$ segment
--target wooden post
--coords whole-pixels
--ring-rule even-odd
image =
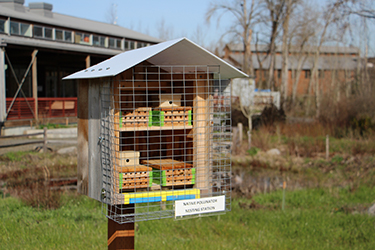
[[[115,250],[119,249],[134,250],[134,222],[120,224],[108,218],[108,250]],[[134,208],[134,204],[127,205],[117,205],[117,208],[112,208],[118,211],[112,211],[118,214],[134,214],[135,209]]]
[[[5,81],[6,80],[5,73],[5,53],[4,48],[1,48],[0,51],[0,123],[5,122],[6,114],[6,100]]]
[[[87,67],[88,69],[91,65],[91,57],[92,56],[88,55],[85,60],[86,69]]]
[[[207,90],[208,80],[205,76],[198,80],[198,76],[196,75],[193,104],[193,119],[194,123],[193,134],[193,140],[194,144],[193,157],[194,165],[196,168],[196,183],[195,187],[201,190],[201,195],[212,192],[209,189],[209,152],[210,154],[209,143],[209,98]]]
[[[36,122],[38,125],[38,90],[37,71],[37,56],[38,50],[34,50],[32,54],[32,57],[35,57],[32,67],[32,90],[34,101],[34,113]]]
[[[330,159],[329,158],[329,135],[326,135],[326,160]]]
[[[46,153],[47,151],[47,127],[44,127],[44,131],[42,132],[44,132],[43,137],[43,152]]]
[[[232,155],[236,155],[238,150],[237,151],[238,147],[238,127],[233,127],[232,130]]]
[[[239,141],[239,145],[243,144],[242,143],[243,137],[243,125],[242,123],[238,123],[237,127],[238,126],[239,139],[238,137]]]

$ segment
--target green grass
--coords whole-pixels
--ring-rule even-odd
[[[281,211],[282,191],[254,196],[253,202],[259,205],[257,209],[240,208],[253,201],[244,198],[232,200],[232,211],[225,215],[178,221],[171,219],[157,220],[137,223],[138,227],[135,238],[136,242],[136,249],[317,249],[375,249],[375,217],[368,216],[366,212],[368,207],[375,202],[375,189],[362,185],[352,193],[349,188],[311,189],[286,192],[286,202],[285,211]],[[12,197],[0,199],[0,249],[106,249],[107,233],[107,219],[102,215],[100,203],[82,196],[65,196],[62,201],[63,206],[55,210],[45,210],[33,208]]]

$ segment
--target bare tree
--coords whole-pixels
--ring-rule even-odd
[[[108,10],[107,9],[106,17],[106,21],[111,24],[117,25],[118,18],[117,13],[117,4],[113,4],[115,3],[111,4]]]
[[[317,20],[319,15],[317,11],[312,10],[311,6],[310,6],[304,2],[300,2],[302,3],[297,10],[295,15],[291,18],[291,23],[289,39],[289,45],[291,45],[290,53],[293,59],[292,76],[292,107],[296,103],[297,91],[303,67],[305,63],[309,57],[311,52],[312,46],[308,46],[312,43],[310,41],[314,38],[315,34],[315,29],[317,25]]]
[[[288,94],[288,88],[289,76],[288,71],[289,61],[288,63],[289,55],[289,46],[288,42],[289,30],[289,21],[293,6],[292,5],[294,2],[291,0],[287,0],[286,2],[286,6],[285,15],[282,28],[283,28],[282,47],[282,70],[281,72],[282,80],[281,84],[282,88],[282,95],[283,105],[284,111],[286,108],[286,102]]]
[[[320,95],[320,87],[318,73],[319,64],[319,59],[322,45],[328,40],[327,33],[331,25],[338,21],[338,13],[336,12],[334,7],[327,6],[326,11],[323,12],[321,32],[319,34],[318,43],[314,52],[314,56],[313,67],[311,73],[308,91],[311,96],[311,91],[313,86],[315,89],[315,97],[316,113],[316,117],[319,117],[321,96]],[[308,101],[306,114],[309,115],[311,107],[311,101],[309,97]],[[341,0],[336,0],[339,1]]]
[[[373,0],[340,0],[338,1],[334,1],[332,5],[335,8],[344,15],[355,15],[361,17],[372,19],[375,19],[375,4]]]
[[[222,37],[228,35],[232,35],[234,39],[240,39],[244,47],[244,53],[242,69],[247,74],[253,75],[254,73],[252,62],[251,51],[250,46],[252,38],[252,33],[254,25],[259,22],[259,18],[261,10],[261,5],[260,1],[254,0],[236,0],[230,3],[222,1],[218,2],[213,0],[210,5],[209,9],[206,13],[206,19],[208,23],[217,13],[219,15],[217,19],[218,25],[222,16],[228,14],[234,17],[235,21],[231,25],[228,30],[224,33]]]
[[[172,26],[167,26],[163,17],[157,25],[158,38],[164,40],[170,40],[174,38],[174,31]]]
[[[270,58],[268,78],[267,81],[267,87],[271,89],[274,89],[274,72],[275,68],[276,48],[276,41],[278,34],[279,30],[279,26],[283,17],[285,9],[285,1],[287,0],[264,0],[268,14],[268,19],[266,19],[266,21],[271,23],[271,32],[270,37],[268,54]]]

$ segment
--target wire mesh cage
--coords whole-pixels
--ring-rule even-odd
[[[230,143],[231,139],[230,106],[230,92],[223,91],[228,82],[220,79],[220,66],[184,66],[152,65],[143,63],[101,84],[101,138],[102,190],[103,213],[109,218],[120,223],[175,217],[175,201],[224,196],[225,202],[225,211],[231,210],[231,180]],[[202,211],[199,217],[208,211]]]

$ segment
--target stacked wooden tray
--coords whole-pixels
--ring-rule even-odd
[[[136,151],[120,151],[116,153],[116,163],[117,161],[115,172],[115,178],[117,181],[115,185],[118,187],[120,193],[123,191],[132,190],[140,188],[146,188],[152,186],[153,173],[151,167],[140,165],[139,160],[140,152]]]
[[[152,125],[155,126],[190,126],[192,125],[191,118],[191,112],[192,108],[190,107],[161,107],[154,109],[152,112]]]
[[[141,163],[153,168],[153,182],[161,185],[162,186],[172,186],[191,185],[195,184],[195,169],[192,164],[187,163],[170,159],[160,159],[156,160],[145,160]]]
[[[134,189],[151,187],[153,180],[153,175],[152,168],[146,166],[140,165],[136,166],[132,166],[122,167],[118,173],[118,184],[120,192],[123,190],[125,191],[129,189]]]
[[[146,127],[149,125],[151,112],[151,108],[147,107],[140,107],[142,108],[138,108],[131,112],[130,111],[126,112],[122,112],[123,114],[120,118],[120,127]]]

